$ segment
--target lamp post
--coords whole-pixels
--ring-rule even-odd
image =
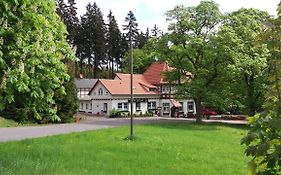
[[[133,98],[134,100],[133,95],[133,52],[132,39],[132,35],[130,38],[130,50],[131,48],[130,55],[130,96],[131,94],[130,99],[130,105],[131,111],[130,116],[131,114],[130,119],[130,140],[133,140],[134,136],[133,135]]]

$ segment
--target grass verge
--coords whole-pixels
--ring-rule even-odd
[[[124,139],[129,132],[129,127],[124,127],[98,130],[36,139],[31,139],[14,142],[0,143],[0,174],[14,174],[27,175],[48,174],[69,175],[84,174],[107,175],[193,175],[237,175],[246,174],[247,169],[246,165],[248,160],[243,153],[244,147],[240,145],[240,138],[246,133],[246,129],[242,127],[232,127],[228,125],[220,124],[205,124],[201,125],[182,123],[174,123],[172,124],[160,124],[140,125],[135,127],[136,140],[132,141]]]
[[[18,126],[18,123],[12,120],[10,120],[0,117],[0,127],[13,127]]]

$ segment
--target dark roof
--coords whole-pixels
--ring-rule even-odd
[[[87,88],[91,89],[97,81],[99,79],[82,79],[79,78],[75,79],[75,84],[77,89],[82,88]]]

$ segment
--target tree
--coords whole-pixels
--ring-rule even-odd
[[[142,74],[153,62],[155,62],[154,56],[149,51],[144,48],[142,49],[134,49],[134,66],[133,64],[134,73],[138,74]],[[131,53],[127,52],[124,58],[124,69],[121,71],[124,72],[129,73],[130,61],[130,54]]]
[[[125,56],[125,55],[129,49],[129,43],[126,38],[126,35],[123,33],[121,36],[121,46],[120,44],[121,50],[121,54],[120,59],[116,60],[117,66],[117,72],[119,68],[120,69],[123,69],[124,67],[123,61],[125,60],[121,59],[122,58],[126,57]]]
[[[159,37],[157,36],[161,35],[161,30],[159,30],[159,29],[156,24],[155,24],[152,30],[151,31],[151,36],[154,37]]]
[[[55,100],[58,107],[57,109],[57,113],[61,120],[61,122],[68,122],[72,120],[73,120],[73,115],[77,112],[78,108],[78,102],[76,86],[75,85],[74,80],[76,69],[76,65],[75,67],[76,62],[72,61],[67,61],[66,64],[68,72],[70,76],[70,80],[66,82],[64,82],[63,86],[65,87],[65,91],[66,95],[62,95],[59,93],[55,93]],[[77,44],[77,36],[79,20],[78,19],[74,0],[68,0],[68,5],[67,5],[62,1],[64,0],[60,0],[57,4],[57,12],[65,24],[67,28],[68,33],[67,40],[69,44],[72,48]]]
[[[64,84],[66,94],[65,95],[61,95],[58,91],[55,93],[55,99],[57,106],[57,114],[60,118],[62,123],[63,122],[69,122],[73,121],[73,115],[78,112],[77,111],[79,107],[78,99],[77,94],[76,86],[74,82],[75,72],[73,69],[75,68],[74,64],[76,64],[72,61],[67,61],[66,63],[68,71],[67,69],[67,71],[70,76],[70,81],[64,82],[63,86]]]
[[[252,174],[256,174],[260,175],[265,174],[271,175],[280,174],[281,170],[281,126],[281,95],[280,91],[281,87],[281,79],[280,81],[281,73],[281,63],[280,58],[281,52],[280,48],[281,44],[281,37],[280,33],[281,29],[281,4],[279,4],[278,11],[278,17],[275,19],[271,19],[267,20],[266,25],[264,32],[256,39],[260,40],[257,43],[261,44],[266,43],[270,52],[268,59],[269,70],[268,85],[268,90],[266,96],[266,101],[264,105],[266,112],[262,114],[258,114],[255,116],[250,118],[249,122],[250,126],[250,129],[248,133],[242,140],[242,144],[246,144],[247,148],[245,152],[247,156],[251,156],[252,160],[250,161],[250,165]]]
[[[111,72],[111,76],[113,77],[114,71],[114,65],[120,60],[122,52],[121,49],[121,41],[122,43],[121,33],[118,27],[118,25],[116,21],[114,15],[113,17],[112,11],[110,11],[108,17],[108,21],[107,40],[107,51],[110,63]]]
[[[230,70],[233,72],[233,78],[237,81],[233,82],[233,84],[237,90],[238,86],[243,87],[239,89],[242,98],[241,99],[246,108],[247,113],[252,116],[256,113],[257,110],[261,108],[261,103],[262,105],[265,89],[266,73],[268,52],[266,44],[262,44],[256,47],[256,38],[261,32],[263,28],[263,23],[268,17],[268,13],[254,9],[245,9],[243,8],[239,10],[228,15],[223,25],[222,30],[228,33],[228,34],[233,33],[231,36],[235,37],[235,39],[231,39],[226,42],[225,45],[228,46],[228,51],[234,52],[237,54],[232,54],[232,59],[233,63]]]
[[[137,38],[136,43],[138,44],[136,44],[139,49],[143,48],[146,43],[147,43],[148,39],[144,33],[142,32],[141,31]]]
[[[210,41],[216,32],[216,26],[220,23],[222,16],[217,5],[212,1],[202,1],[199,5],[195,7],[176,6],[173,10],[166,12],[167,20],[170,23],[168,28],[171,33],[169,37],[169,41],[166,43],[165,52],[173,53],[178,58],[172,62],[174,67],[177,68],[181,75],[186,75],[186,72],[192,72],[192,81],[187,81],[180,86],[179,91],[182,95],[180,96],[190,97],[194,99],[196,104],[196,121],[200,123],[202,118],[201,114],[203,103],[206,99],[212,93],[215,81],[220,74],[219,73],[221,70],[219,66],[223,67],[224,60],[225,59],[216,55]]]
[[[20,115],[19,121],[23,118],[40,120],[44,119],[51,120],[60,120],[56,113],[57,109],[54,98],[55,91],[65,95],[65,90],[63,83],[69,80],[69,76],[66,70],[65,62],[71,59],[74,60],[74,55],[66,40],[67,31],[64,25],[60,20],[56,12],[56,7],[54,1],[50,0],[41,1],[37,0],[33,1],[11,1],[5,0],[0,2],[0,19],[1,23],[0,28],[0,80],[1,84],[0,93],[0,110],[16,113]],[[10,104],[14,108],[7,108]]]
[[[78,25],[79,21],[77,15],[77,8],[74,6],[76,5],[75,0],[68,0],[68,4],[67,4],[62,0],[57,0],[57,12],[58,14],[64,22],[67,28],[68,34],[67,39],[68,41],[72,46],[75,45],[75,38],[77,35],[78,29]]]
[[[82,30],[79,35],[80,39],[80,44],[77,46],[81,48],[78,49],[79,52],[78,55],[82,57],[81,60],[85,60],[86,59],[88,60],[89,72],[91,72],[91,65],[93,64],[94,69],[93,72],[93,77],[96,78],[98,77],[98,72],[101,67],[102,64],[105,64],[106,52],[106,42],[105,38],[106,28],[103,18],[103,16],[99,8],[95,2],[92,6],[90,3],[86,6],[87,12],[81,18],[81,27],[80,29]]]
[[[137,43],[136,42],[139,34],[138,29],[139,31],[138,27],[138,23],[137,25],[136,19],[132,11],[129,11],[125,19],[125,22],[129,23],[127,25],[123,25],[123,30],[126,32],[126,31],[128,32],[124,34],[126,35],[125,36],[127,40],[128,41],[132,41],[133,47],[135,48],[137,47]]]

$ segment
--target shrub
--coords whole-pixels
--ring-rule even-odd
[[[113,108],[110,113],[109,117],[112,118],[122,117],[121,116],[121,111],[120,111],[117,109]]]

